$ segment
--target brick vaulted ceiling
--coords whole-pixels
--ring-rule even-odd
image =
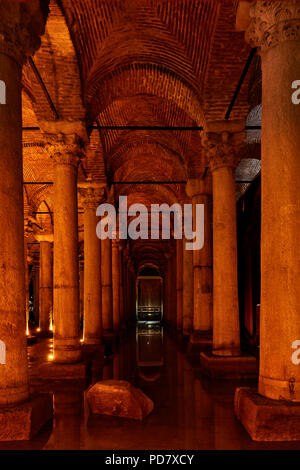
[[[43,120],[85,120],[87,125],[112,126],[202,126],[205,119],[223,119],[230,103],[250,52],[242,34],[235,31],[235,0],[50,0],[50,12],[42,45],[33,60],[55,108],[50,105],[40,80],[29,61],[23,69],[23,127],[40,127]],[[206,164],[201,148],[201,137],[199,131],[133,130],[94,130],[90,133],[90,143],[79,173],[81,180],[88,175],[109,185],[114,181],[183,181],[202,172]],[[52,163],[43,146],[42,132],[23,130],[24,182],[53,182]],[[133,202],[151,203],[155,192],[155,202],[171,202],[183,197],[183,185],[123,185],[114,185],[114,195],[128,194]],[[34,212],[46,206],[52,210],[52,187],[48,185],[25,185],[25,211]],[[230,118],[245,118],[249,112],[248,95],[248,82],[246,78]]]

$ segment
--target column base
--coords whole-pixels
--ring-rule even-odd
[[[38,338],[53,338],[53,331],[49,330],[45,330],[41,331],[36,331],[34,332],[34,336]]]
[[[210,350],[212,349],[213,338],[212,337],[212,331],[197,331],[192,333],[190,337],[187,351],[189,356],[197,356],[198,359],[201,351]]]
[[[11,408],[0,408],[0,441],[20,441],[29,440],[36,435],[47,422],[52,419],[53,413],[53,398],[52,394],[44,394],[33,396],[27,401]]]
[[[54,362],[49,362],[39,365],[37,369],[37,373],[40,379],[51,380],[76,380],[85,379],[88,375],[88,364],[84,362],[80,362],[71,364],[66,364],[58,363]]]
[[[28,335],[27,337],[26,335],[27,345],[31,345],[37,343],[37,339],[36,336],[30,335]]]
[[[118,336],[117,332],[107,331],[103,333],[103,343],[106,344],[110,344],[116,342]]]
[[[202,372],[212,379],[250,379],[257,378],[258,374],[258,366],[256,358],[252,356],[243,355],[239,356],[215,356],[210,352],[200,352],[200,363]]]
[[[280,400],[275,400],[264,397],[258,394],[256,390],[244,387],[236,388],[234,403],[235,414],[249,434],[252,440],[257,441],[295,441],[300,440],[300,402],[291,402]]]

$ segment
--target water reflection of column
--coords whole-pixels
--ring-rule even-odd
[[[184,383],[184,377],[183,358],[183,354],[179,351],[177,351],[177,392],[177,422],[179,426],[184,422],[184,410],[185,406],[184,401],[184,391],[183,387]]]
[[[118,354],[114,356],[113,361],[113,376],[114,380],[120,380],[120,355]]]
[[[214,415],[213,427],[214,431],[214,450],[236,450],[241,449],[241,430],[240,423],[234,419],[234,414],[232,408],[232,396],[230,393],[228,403],[224,402],[214,401],[214,407],[213,405]]]
[[[182,330],[183,308],[183,256],[182,239],[177,240],[176,257],[176,278],[177,300],[177,330],[180,331]]]
[[[183,449],[189,449],[193,448],[194,444],[194,429],[195,421],[194,416],[195,412],[194,401],[194,390],[193,386],[194,380],[193,371],[191,365],[184,359],[183,368],[183,372],[184,382],[183,386],[184,404],[184,444]]]
[[[44,449],[47,450],[76,450],[80,449],[80,434],[82,407],[82,393],[77,391],[72,391],[68,393],[54,393],[54,417],[52,434]]]
[[[112,380],[114,375],[113,370],[113,361],[111,358],[108,363],[104,365],[103,370],[103,380]]]
[[[214,415],[213,402],[211,394],[209,392],[203,385],[202,379],[194,379],[194,393],[195,403],[194,416],[196,428],[195,429],[195,437],[197,440],[197,448],[206,449],[214,449],[214,427],[213,429]]]

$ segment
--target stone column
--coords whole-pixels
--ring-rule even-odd
[[[185,246],[188,241],[183,237],[183,335],[190,335],[192,331],[193,325],[193,250],[187,250]]]
[[[261,253],[261,292],[260,359],[259,393],[269,398],[279,400],[300,401],[300,366],[292,359],[294,342],[300,339],[300,286],[299,282],[300,274],[299,264],[300,254],[299,238],[300,230],[300,161],[299,157],[300,135],[300,106],[292,102],[292,93],[296,90],[291,86],[295,80],[300,80],[300,1],[279,1],[270,3],[258,1],[248,5],[243,5],[243,11],[239,10],[238,21],[239,29],[246,30],[246,39],[252,47],[259,47],[262,67],[262,121],[261,142],[262,154],[261,158],[262,196]]]
[[[102,318],[103,330],[104,334],[112,333],[113,329],[113,315],[112,292],[112,240],[108,238],[101,241],[101,256],[102,260],[101,267],[102,293]]]
[[[46,138],[48,142],[47,147],[54,164],[54,264],[53,269],[54,279],[53,302],[54,332],[54,361],[58,363],[75,363],[81,360],[79,304],[79,276],[78,253],[78,219],[77,196],[77,178],[78,166],[82,152],[83,142],[80,135],[85,133],[82,123],[65,123],[56,122],[44,124],[47,131]],[[60,127],[65,130],[65,134],[59,132]]]
[[[79,258],[79,301],[80,321],[80,325],[84,324],[83,323],[84,311],[84,264],[83,253]]]
[[[212,225],[212,212],[211,207],[212,201],[211,174],[209,173],[204,177],[200,177],[188,180],[187,189],[188,195],[192,197],[193,209],[193,230],[195,230],[196,212],[196,205],[200,204],[204,205],[204,245],[202,249],[198,250],[193,250],[193,268],[194,290],[194,302],[193,325],[193,330],[194,334],[206,332],[212,330]]]
[[[177,331],[182,331],[183,313],[183,243],[181,238],[176,241],[176,293],[177,299],[176,303],[177,305]]]
[[[101,344],[102,338],[102,321],[101,276],[101,243],[96,233],[96,226],[99,220],[96,216],[96,209],[103,199],[105,192],[105,185],[88,180],[88,181],[79,185],[79,191],[82,198],[82,202],[84,209],[84,336],[84,344],[93,345]]]
[[[235,170],[239,161],[238,154],[245,136],[244,129],[244,121],[220,121],[207,123],[203,140],[212,174],[213,186],[213,354],[219,356],[240,356],[240,337],[237,268],[237,248],[236,215],[235,174]]]
[[[39,326],[41,332],[49,332],[50,328],[53,302],[53,288],[52,257],[52,250],[53,234],[48,234],[46,235],[43,234],[39,235],[35,235],[40,244],[40,258],[39,281]]]
[[[29,275],[28,254],[28,243],[27,245],[28,231],[27,233],[25,229],[24,234],[24,255],[25,275],[25,308],[26,328],[26,335],[30,337],[29,322]]]
[[[0,136],[1,145],[0,168],[0,220],[2,228],[0,235],[0,313],[0,340],[4,342],[6,349],[6,364],[0,366],[0,407],[10,406],[26,400],[29,396],[26,341],[25,340],[25,286],[24,241],[23,187],[22,160],[22,136],[21,87],[22,68],[27,56],[32,54],[40,45],[39,35],[43,33],[44,25],[44,20],[36,2],[30,1],[22,4],[5,0],[0,0],[0,78],[5,84],[5,104],[0,105]],[[5,432],[5,422],[1,425],[0,434],[0,441]]]
[[[120,267],[119,248],[119,244],[118,240],[112,240],[112,281],[113,303],[113,329],[115,333],[119,327],[120,317]]]
[[[124,291],[123,268],[123,255],[122,251],[123,249],[121,244],[119,244],[119,264],[120,276],[119,280],[120,298],[120,323],[121,325],[124,321]]]

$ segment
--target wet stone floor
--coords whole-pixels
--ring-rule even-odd
[[[39,339],[37,343],[28,347],[28,352],[32,392],[54,392],[54,419],[45,426],[35,438],[27,442],[0,443],[0,450],[145,450],[193,450],[300,449],[300,443],[259,443],[251,441],[247,433],[234,416],[233,407],[234,389],[242,383],[236,381],[213,383],[202,376],[196,365],[192,366],[173,339],[163,332],[161,326],[141,325],[129,334],[104,361],[100,358],[93,360],[92,375],[88,381],[47,381],[38,375],[37,366],[46,361],[51,353],[52,339]],[[86,390],[90,384],[102,379],[127,379],[150,397],[154,403],[154,410],[144,421],[140,422],[128,419],[90,414],[86,399]]]

